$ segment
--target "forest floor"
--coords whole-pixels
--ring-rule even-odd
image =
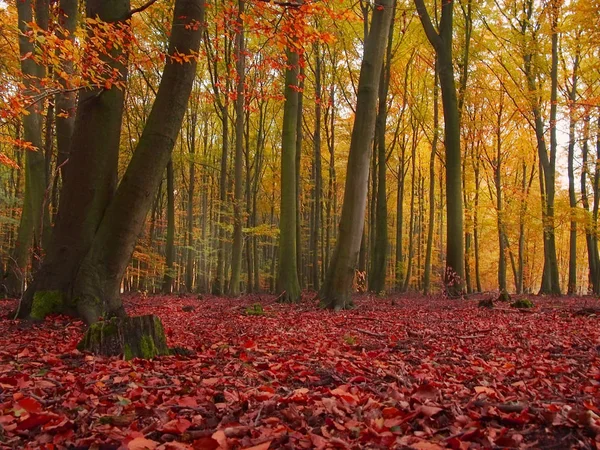
[[[488,448],[600,448],[600,314],[578,314],[585,307],[600,306],[599,300],[590,298],[531,298],[536,306],[524,313],[505,304],[492,310],[477,307],[477,299],[461,300],[415,297],[357,297],[355,310],[337,313],[323,311],[309,295],[300,305],[281,305],[271,296],[248,296],[238,299],[187,296],[127,297],[125,301],[129,314],[158,314],[163,320],[170,345],[191,349],[191,355],[162,357],[151,361],[98,357],[75,350],[85,327],[65,317],[51,317],[41,324],[0,319],[0,448],[202,449],[349,448],[469,449]],[[15,301],[0,301],[0,317],[15,307]]]

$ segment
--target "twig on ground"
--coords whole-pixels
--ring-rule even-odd
[[[495,307],[491,310],[499,311],[515,313],[528,313],[532,314],[537,312],[532,310],[523,308],[513,308],[515,309],[507,308],[501,308]]]
[[[363,329],[359,328],[357,328],[356,331],[375,337],[382,338],[387,338],[388,336],[386,334],[378,333]]]

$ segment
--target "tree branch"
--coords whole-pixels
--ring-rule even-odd
[[[423,0],[414,0],[414,3],[426,35],[431,44],[437,52],[439,47],[441,47],[441,37],[435,29]]]
[[[155,3],[158,1],[156,0],[150,0],[141,6],[137,8],[131,9],[126,18],[127,19],[131,18],[134,14],[142,12],[147,9]]]

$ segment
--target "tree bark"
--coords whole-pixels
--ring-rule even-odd
[[[573,64],[573,69],[571,81],[571,87],[567,89],[569,100],[569,132],[568,155],[569,204],[571,209],[570,214],[570,225],[569,258],[569,270],[567,294],[572,295],[576,293],[577,287],[577,227],[576,214],[577,200],[575,190],[574,157],[574,151],[576,142],[575,137],[576,118],[575,115],[575,103],[577,99],[578,67],[579,69],[579,54],[577,51]]]
[[[433,113],[433,136],[431,145],[429,173],[429,198],[428,227],[425,260],[423,290],[425,296],[431,294],[431,274],[433,241],[435,222],[435,162],[437,150],[439,121],[439,94],[437,64],[436,64],[434,72]]]
[[[76,92],[70,92],[66,91],[70,88],[69,82],[62,77],[58,77],[60,82],[65,91],[61,92],[56,95],[56,119],[57,166],[62,167],[63,163],[68,159],[71,148],[71,140],[73,133],[75,121],[77,98]],[[73,42],[75,38],[75,33],[78,21],[78,0],[60,0],[58,22],[59,20],[59,37]],[[60,69],[68,75],[72,74],[74,70],[72,61],[62,60]],[[64,172],[62,168],[60,172]]]
[[[317,292],[320,288],[319,246],[319,238],[321,230],[322,188],[321,147],[322,141],[321,137],[322,117],[322,58],[320,45],[316,42],[315,47],[315,126],[313,143],[314,153],[314,216],[311,237],[311,269],[312,287]]]
[[[368,186],[368,172],[370,156],[375,128],[377,97],[381,71],[393,10],[393,0],[378,0],[373,9],[371,26],[365,47],[359,80],[356,110],[350,146],[344,199],[339,227],[339,235],[324,284],[319,294],[320,299],[326,307],[337,310],[352,307],[351,290],[364,227],[364,218]]]
[[[240,287],[242,260],[243,238],[243,210],[242,206],[243,196],[243,141],[244,137],[245,75],[244,25],[243,21],[244,9],[245,4],[244,0],[238,0],[238,13],[236,25],[237,29],[236,34],[236,48],[235,52],[236,62],[237,81],[235,109],[236,113],[235,130],[235,137],[234,186],[234,224],[232,254],[232,271],[229,288],[229,296],[240,296]]]
[[[464,286],[464,259],[462,181],[460,137],[460,120],[453,65],[452,51],[453,13],[454,0],[449,0],[442,3],[439,31],[435,30],[423,0],[414,0],[423,27],[429,41],[435,50],[438,66],[444,116],[444,129],[446,153],[446,182],[447,236],[446,267],[444,281],[447,294],[451,297],[461,296]]]
[[[25,185],[22,212],[18,229],[16,242],[9,263],[7,278],[5,284],[10,296],[19,297],[23,291],[28,272],[30,257],[33,266],[42,256],[44,217],[44,199],[47,179],[42,128],[43,124],[42,112],[44,107],[44,102],[36,102],[27,108],[27,114],[22,118],[23,128],[23,140],[30,143],[32,149],[25,152]],[[21,58],[21,68],[26,95],[36,95],[42,87],[41,82],[46,73],[45,67],[35,62],[32,56],[35,51],[34,44],[26,34],[29,28],[29,24],[35,22],[43,30],[48,30],[49,14],[49,5],[47,0],[21,0],[16,2],[19,33],[19,51]]]
[[[63,168],[63,180],[58,211],[52,235],[52,240],[40,269],[24,295],[20,305],[19,317],[27,317],[31,311],[34,293],[38,291],[70,292],[81,261],[89,249],[104,212],[114,193],[117,181],[117,167],[124,99],[124,91],[113,85],[110,89],[95,87],[80,92],[68,163]],[[124,18],[129,12],[130,0],[87,0],[86,15],[119,26],[124,26]],[[119,76],[118,81],[125,83],[127,78],[126,55],[123,48],[119,46],[104,57],[105,61]],[[88,30],[89,36],[102,35],[101,26],[91,25]]]
[[[287,64],[285,76],[285,98],[283,124],[281,162],[281,192],[280,215],[279,259],[276,288],[281,300],[288,303],[294,303],[300,300],[300,287],[298,278],[297,259],[297,216],[296,167],[298,103],[299,99],[298,86],[299,62],[299,55],[291,46],[286,50],[287,58]]]
[[[90,324],[102,318],[125,315],[119,295],[119,287],[137,240],[171,154],[182,123],[196,70],[196,59],[202,32],[204,6],[200,0],[176,0],[173,25],[169,41],[169,56],[176,54],[190,57],[190,61],[182,64],[168,57],[155,101],[140,140],[115,195],[101,217],[98,228],[91,236],[89,248],[78,261],[79,253],[70,253],[70,259],[62,262],[72,269],[67,287],[61,284],[51,290],[34,282],[30,289],[33,307],[28,310],[21,308],[21,314],[34,316],[33,311],[42,316],[46,313],[60,311],[74,313]],[[99,211],[82,208],[79,196],[67,197],[68,189],[81,191],[79,186],[69,185],[65,182],[62,199],[73,199],[73,204],[61,200],[61,208],[77,208],[83,223]],[[103,110],[108,123],[120,125],[120,109]],[[79,125],[90,130],[101,137],[102,126],[106,126],[107,122],[95,122],[93,127],[89,122],[82,120]],[[113,20],[120,20],[129,15],[129,4],[126,9],[116,16],[114,9],[108,8]],[[82,140],[82,148],[95,147],[97,142]],[[95,101],[102,101],[110,91],[100,91]],[[95,171],[103,167],[96,167],[85,175],[91,178],[100,175]],[[53,279],[47,271],[44,278],[60,283],[65,278]],[[118,148],[118,139],[110,149],[103,148],[104,154]],[[79,172],[81,168],[70,164],[70,170]],[[110,2],[98,1],[102,8]],[[81,132],[76,125],[74,138]],[[72,180],[70,175],[65,181]]]
[[[386,180],[387,170],[387,150],[385,137],[388,111],[387,100],[391,75],[391,67],[393,36],[394,19],[396,4],[396,0],[394,0],[392,17],[388,34],[385,63],[381,71],[379,86],[379,101],[376,123],[376,136],[377,174],[372,174],[378,178],[376,204],[376,215],[374,229],[375,234],[372,261],[372,272],[369,278],[369,289],[373,292],[377,293],[385,291],[387,260],[388,249],[389,245],[388,240],[387,188]]]
[[[174,184],[174,173],[172,160],[169,160],[166,170],[167,176],[167,229],[165,253],[166,258],[165,267],[165,273],[163,279],[162,292],[165,294],[170,294],[173,289],[175,250],[175,245],[174,241],[175,237],[175,202],[174,193],[175,189]]]

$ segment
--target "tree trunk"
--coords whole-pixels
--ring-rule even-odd
[[[388,245],[387,184],[386,183],[387,167],[386,127],[388,111],[387,100],[391,75],[391,67],[393,36],[394,19],[396,0],[394,0],[390,30],[388,34],[385,64],[381,71],[379,86],[379,102],[376,122],[377,166],[377,174],[372,174],[378,178],[377,187],[375,227],[374,231],[375,235],[372,259],[372,272],[369,278],[369,290],[376,293],[385,291]]]
[[[435,162],[437,150],[439,121],[439,94],[438,81],[437,64],[434,71],[433,116],[433,135],[430,154],[429,179],[429,217],[425,261],[423,290],[425,295],[431,294],[431,275],[433,240],[435,221]]]
[[[318,41],[315,46],[315,127],[313,143],[314,153],[314,216],[311,237],[311,270],[312,288],[317,292],[320,288],[319,245],[319,238],[321,230],[322,188],[321,149],[322,101],[322,60],[321,49]]]
[[[298,109],[296,117],[295,166],[295,185],[296,219],[295,223],[296,231],[296,265],[298,281],[301,290],[303,285],[302,240],[302,226],[301,203],[301,184],[300,180],[301,168],[302,144],[303,140],[303,130],[302,125],[304,92],[304,69],[299,58],[298,63],[300,65],[298,83]]]
[[[175,251],[175,245],[174,241],[175,235],[175,218],[174,177],[173,164],[172,160],[169,160],[166,170],[167,176],[167,229],[165,253],[166,258],[165,271],[162,288],[163,293],[168,294],[172,292],[173,288]]]
[[[19,317],[27,317],[31,311],[34,292],[42,291],[70,292],[81,261],[89,249],[104,212],[114,193],[117,181],[117,167],[124,99],[124,91],[113,85],[112,89],[94,88],[80,92],[68,163],[64,167],[59,207],[52,235],[52,241],[39,271],[21,301]],[[123,18],[129,13],[129,0],[87,0],[86,16],[123,26]],[[106,61],[120,76],[118,81],[126,82],[127,74],[124,51],[120,46],[112,51]],[[94,25],[89,27],[89,35],[102,34],[100,26]]]
[[[573,69],[571,87],[567,88],[569,99],[569,132],[568,155],[569,202],[571,210],[570,215],[569,267],[567,295],[572,295],[576,293],[577,283],[577,229],[576,212],[577,202],[575,190],[574,158],[575,140],[575,131],[576,121],[575,112],[577,96],[578,69],[579,63],[579,53],[577,53],[573,62]]]
[[[393,9],[393,0],[380,0],[375,3],[369,35],[365,47],[358,86],[357,103],[350,147],[344,199],[339,227],[339,235],[324,284],[319,294],[323,304],[329,308],[337,310],[352,307],[351,293],[353,280],[364,227],[364,218],[368,186],[368,170],[376,119],[378,87]]]
[[[185,282],[187,292],[193,292],[194,274],[194,264],[196,252],[195,250],[194,229],[194,203],[196,179],[196,169],[195,165],[197,114],[194,111],[188,123],[188,141],[189,163],[189,185],[186,208],[187,239]]]
[[[285,78],[285,99],[282,138],[281,167],[281,194],[280,217],[279,256],[277,280],[277,290],[283,302],[294,303],[300,300],[300,289],[297,266],[297,231],[296,226],[297,216],[296,167],[298,103],[299,99],[298,86],[299,62],[299,54],[290,46],[287,51],[287,64]]]
[[[19,297],[23,291],[28,271],[28,263],[31,256],[33,263],[42,257],[41,253],[44,221],[44,198],[46,187],[46,164],[42,131],[43,125],[42,113],[44,106],[44,101],[34,103],[27,108],[27,114],[22,118],[23,128],[23,140],[30,143],[33,149],[26,151],[25,160],[25,185],[22,210],[15,246],[9,262],[8,275],[5,283],[9,296]],[[24,94],[33,96],[39,93],[42,79],[47,74],[44,66],[36,63],[32,56],[35,51],[34,44],[26,34],[29,28],[29,24],[34,22],[34,7],[35,9],[35,24],[43,30],[48,30],[49,14],[49,5],[47,0],[21,0],[17,2],[17,10],[19,34],[19,51],[21,58],[21,67],[25,89]]]
[[[597,295],[600,291],[600,280],[598,276],[600,258],[598,253],[597,238],[595,232],[595,217],[591,212],[585,227],[588,258],[588,290]],[[588,160],[589,151],[590,119],[588,112],[584,117],[582,152],[581,189],[581,196],[583,209],[589,212],[589,201],[587,189],[587,175],[590,170]],[[597,188],[597,181],[595,176],[593,182],[593,191],[595,195]],[[596,162],[595,167],[595,172],[598,173],[598,165]]]
[[[244,14],[244,0],[238,0],[238,8],[236,40],[236,63],[237,81],[235,109],[236,110],[235,133],[236,142],[235,147],[234,178],[234,224],[232,254],[232,271],[229,289],[229,296],[240,296],[240,285],[242,261],[243,237],[243,210],[242,206],[243,196],[243,141],[244,137],[245,75],[244,26],[242,18]]]
[[[439,33],[435,30],[423,0],[414,0],[419,16],[428,39],[435,50],[438,65],[444,115],[444,127],[446,154],[447,249],[446,254],[446,269],[444,279],[447,294],[451,297],[461,296],[464,285],[464,257],[463,224],[462,183],[460,137],[460,120],[454,73],[452,54],[453,11],[454,1],[450,0],[442,3]]]
[[[125,315],[119,295],[119,287],[145,219],[168,162],[182,123],[196,70],[196,59],[191,57],[190,62],[181,64],[168,57],[155,101],[140,140],[115,195],[102,215],[96,232],[86,237],[90,245],[81,260],[79,252],[67,253],[71,258],[62,262],[70,269],[67,287],[60,283],[66,277],[52,278],[52,271],[44,272],[42,280],[50,280],[57,284],[50,291],[45,285],[34,282],[28,291],[32,301],[27,309],[24,301],[21,305],[21,315],[42,318],[48,313],[58,311],[75,313],[89,324],[94,323],[101,318]],[[200,25],[203,21],[203,3],[198,0],[176,0],[173,25],[169,41],[169,54],[195,55],[198,51],[202,32]],[[99,211],[83,208],[80,197],[71,195],[68,188],[80,192],[82,188],[66,183],[74,178],[69,174],[64,183],[62,199],[72,199],[73,204],[61,200],[61,208],[76,209],[82,220],[78,225],[83,229],[90,216],[96,217]],[[100,109],[106,116],[106,121],[97,121],[92,124],[78,116],[80,126],[93,132],[93,137],[103,138],[103,127],[112,124],[120,125],[120,109]],[[97,143],[87,136],[89,140],[81,139],[82,149],[96,147]],[[93,180],[104,167],[100,166],[84,174]],[[110,148],[101,148],[104,156],[118,149],[118,138]],[[111,91],[101,91],[94,100],[102,103]],[[129,14],[129,4],[116,18],[122,19]],[[81,168],[73,164],[68,167],[75,173],[81,172]],[[74,135],[83,137],[77,125]],[[98,1],[104,8],[110,2]],[[105,11],[114,15],[114,7]],[[88,161],[82,161],[85,168]],[[61,254],[60,249],[54,254]],[[61,242],[55,238],[53,242]]]
[[[62,167],[63,163],[68,159],[71,148],[71,141],[75,124],[76,102],[77,96],[76,92],[67,92],[69,84],[63,77],[59,77],[59,81],[65,91],[56,95],[56,119],[57,166]],[[60,26],[59,37],[65,39],[72,41],[75,39],[75,33],[78,21],[78,0],[60,0],[59,13],[58,21]],[[74,70],[72,61],[64,60],[61,65],[60,69],[70,76]]]
[[[560,295],[560,285],[556,249],[554,223],[555,173],[556,152],[557,148],[556,132],[558,72],[558,34],[557,25],[558,5],[553,1],[550,7],[552,16],[551,94],[550,119],[550,153],[548,154],[545,138],[545,129],[541,111],[538,84],[538,76],[535,65],[533,49],[526,49],[523,56],[524,64],[524,71],[527,81],[528,92],[532,98],[531,108],[534,118],[534,124],[540,168],[540,181],[544,243],[544,264],[540,294]],[[521,32],[524,39],[529,39],[525,35],[531,26],[531,19],[533,11],[532,3],[527,3],[524,11],[526,18],[522,23]]]

